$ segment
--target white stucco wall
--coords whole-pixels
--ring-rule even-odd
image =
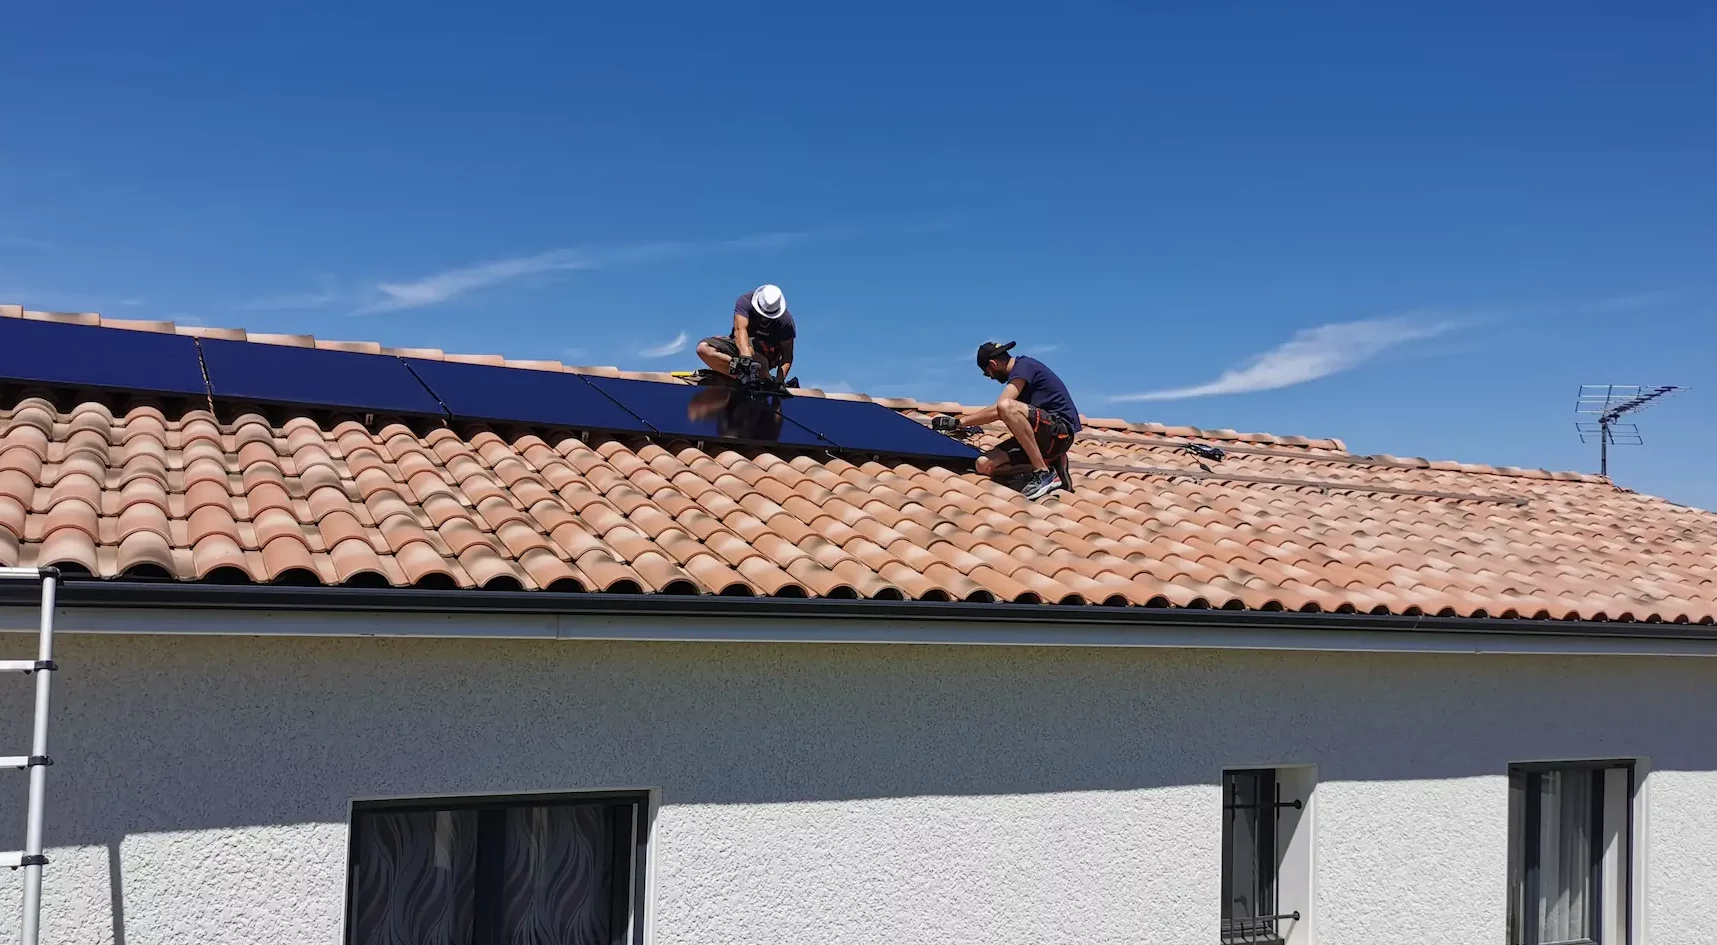
[[[1318,945],[1502,942],[1508,763],[1547,758],[1648,757],[1645,887],[1652,945],[1706,943],[1717,879],[1717,660],[1657,658],[1350,654],[925,646],[703,644],[64,635],[55,690],[44,941],[71,943],[337,943],[341,937],[346,805],[353,796],[632,787],[660,789],[652,892],[655,943],[1216,943],[1221,769],[1225,764],[1316,764],[1314,921]],[[27,744],[30,686],[15,677],[0,688],[0,744]],[[0,835],[21,844],[23,777],[0,773]],[[0,942],[14,941],[18,874],[0,877]]]

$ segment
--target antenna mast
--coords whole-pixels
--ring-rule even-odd
[[[1659,386],[1597,384],[1580,386],[1576,408],[1577,414],[1597,418],[1592,421],[1580,421],[1575,424],[1582,443],[1598,442],[1600,446],[1600,474],[1608,477],[1608,450],[1610,445],[1643,445],[1643,439],[1636,424],[1619,422],[1623,416],[1645,408],[1654,402],[1683,388],[1676,385]]]

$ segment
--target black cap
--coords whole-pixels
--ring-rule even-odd
[[[1008,352],[1015,347],[1016,342],[1011,341],[1004,343],[986,342],[978,347],[976,359],[977,365],[981,368],[986,367],[992,361],[1008,356]]]

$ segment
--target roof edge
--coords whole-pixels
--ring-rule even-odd
[[[352,588],[348,587],[219,585],[157,581],[92,580],[73,578],[60,585],[57,609],[226,611],[296,614],[316,613],[417,614],[554,618],[561,617],[783,621],[866,621],[1018,627],[1054,625],[1138,630],[1172,628],[1225,632],[1403,633],[1554,640],[1589,639],[1686,642],[1717,645],[1717,627],[1695,624],[1317,613],[1176,608],[1062,607],[1023,604],[615,594]],[[39,589],[30,582],[0,584],[0,606],[27,607],[39,605]]]

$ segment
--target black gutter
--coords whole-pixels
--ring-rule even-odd
[[[440,613],[685,618],[859,620],[1205,628],[1215,630],[1378,631],[1717,642],[1717,626],[1703,624],[1322,613],[1273,611],[1068,605],[582,593],[258,585],[222,585],[164,581],[99,580],[68,575],[57,595],[61,607],[310,612]],[[39,589],[31,582],[0,583],[0,605],[33,606],[39,602]]]

